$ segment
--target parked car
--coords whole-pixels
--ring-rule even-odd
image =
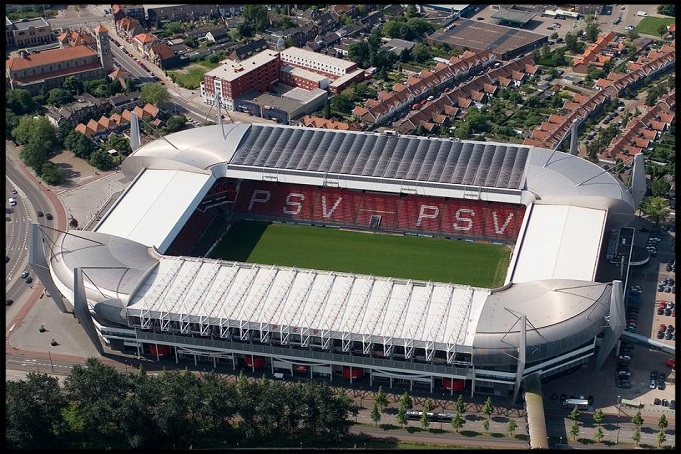
[[[46,213],[45,217],[46,217],[47,220],[51,220],[53,219],[53,215],[50,213]]]
[[[675,408],[675,400],[671,400],[670,402],[669,400],[669,408],[670,410],[674,410]]]
[[[654,405],[661,405],[661,399],[659,398],[655,398],[654,401]]]
[[[27,276],[29,277],[26,277],[24,281],[28,284],[32,283],[33,280],[31,276]]]
[[[658,375],[657,371],[654,370],[650,372],[650,380],[656,380],[658,376]]]
[[[657,311],[657,315],[664,315],[664,313],[665,309],[663,308],[658,308]]]
[[[650,380],[649,387],[649,389],[655,389],[657,386],[657,381],[655,380]]]
[[[9,298],[7,298],[6,301],[6,306],[11,306],[13,303],[13,299]]]
[[[663,339],[665,335],[665,332],[663,331],[659,331],[657,334],[657,339]]]

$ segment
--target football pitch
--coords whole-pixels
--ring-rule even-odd
[[[503,286],[510,259],[508,246],[443,239],[359,232],[312,226],[246,221],[240,221],[233,225],[225,237],[211,253],[211,258],[234,261],[295,267],[428,281],[445,282],[488,288]]]

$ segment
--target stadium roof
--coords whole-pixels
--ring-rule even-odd
[[[159,318],[167,317],[171,320],[185,320],[198,323],[203,320],[226,327],[260,330],[262,324],[272,331],[290,328],[293,333],[308,328],[336,338],[344,333],[351,334],[353,340],[372,338],[372,342],[383,342],[387,337],[398,345],[413,340],[416,347],[424,347],[426,342],[444,345],[472,345],[477,318],[490,290],[464,286],[321,271],[182,257],[162,257],[158,267],[153,270],[135,294],[127,308],[128,316]]]
[[[532,12],[528,12],[519,10],[505,8],[501,8],[491,16],[492,19],[496,19],[507,22],[516,23],[523,25],[530,21],[536,14]]]
[[[507,282],[522,283],[550,279],[571,279],[589,281],[594,280],[599,257],[601,243],[604,233],[607,211],[566,205],[543,205],[535,204],[530,213],[522,243],[517,245],[515,251],[518,256],[515,264],[507,276]]]
[[[262,125],[253,125],[230,161],[230,166],[246,166],[267,169],[282,169],[405,180],[500,188],[520,189],[529,147],[515,145],[499,146],[494,144],[441,140],[430,140],[414,136],[404,137],[385,135],[296,128],[274,128]]]
[[[150,169],[143,172],[127,189],[126,195],[121,197],[96,227],[94,231],[129,239],[145,245],[156,247],[160,252],[164,252],[198,205],[203,195],[216,180],[212,175],[174,170],[154,170]]]

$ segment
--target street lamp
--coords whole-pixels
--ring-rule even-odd
[[[618,422],[617,431],[616,444],[618,444],[620,432],[620,415],[621,403],[621,399],[619,395],[617,397],[618,406],[618,410],[617,421]]]

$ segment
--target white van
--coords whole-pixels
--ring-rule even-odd
[[[644,11],[638,11],[636,14],[636,16],[645,17],[649,14],[648,13]]]
[[[17,202],[15,198],[9,198],[9,202],[10,206],[16,206],[17,204]]]

